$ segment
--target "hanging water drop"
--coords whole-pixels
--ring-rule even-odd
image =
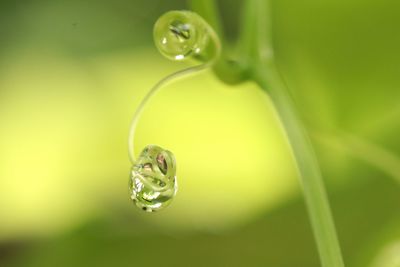
[[[211,32],[210,27],[208,25],[201,17],[194,13],[189,11],[169,11],[158,19],[154,27],[154,37],[155,43],[161,54],[170,59],[175,60],[182,60],[191,57],[205,57],[210,58],[216,55],[205,55],[212,51],[205,51],[209,49],[215,50],[215,45],[210,36]]]
[[[131,170],[129,186],[130,196],[136,206],[145,211],[152,212],[159,210],[169,205],[177,190],[176,173],[176,165],[174,155],[169,151],[165,150],[158,146],[152,145],[148,145],[142,152]]]

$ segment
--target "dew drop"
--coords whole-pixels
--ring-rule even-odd
[[[173,60],[182,60],[194,55],[200,54],[208,44],[209,38],[206,30],[197,15],[192,12],[186,11],[169,11],[158,19],[154,27],[154,37],[155,43],[160,52],[166,57]]]
[[[165,150],[158,146],[152,145],[148,145],[142,152],[131,170],[129,185],[129,191],[131,199],[137,207],[147,212],[153,212],[162,209],[170,204],[177,191],[176,172],[176,165],[174,155],[169,151]]]

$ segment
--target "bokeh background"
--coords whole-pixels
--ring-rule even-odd
[[[170,84],[149,103],[139,123],[136,142],[138,150],[151,142],[173,150],[178,162],[179,193],[171,206],[158,214],[144,214],[128,201],[127,187],[130,165],[127,154],[127,137],[130,119],[143,96],[160,78],[187,65],[168,61],[158,53],[152,42],[152,26],[159,16],[168,10],[189,8],[186,1],[104,0],[2,0],[0,4],[0,266],[241,266],[306,267],[319,266],[318,257],[290,151],[268,96],[251,81],[232,87],[223,83],[210,71]],[[328,191],[346,264],[355,267],[399,267],[400,260],[400,2],[393,0],[280,1],[272,1],[273,31],[278,64],[316,149]],[[228,39],[235,40],[239,28],[241,1],[219,0],[218,4]]]

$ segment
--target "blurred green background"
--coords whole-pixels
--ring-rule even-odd
[[[130,119],[141,99],[153,84],[171,72],[186,67],[185,63],[170,62],[160,56],[152,42],[152,26],[159,16],[168,10],[189,8],[186,1],[102,0],[54,0],[18,1],[2,0],[0,4],[0,266],[240,266],[307,267],[320,266],[291,154],[268,96],[251,81],[232,87],[223,83],[210,71],[171,84],[151,100],[139,122],[136,142],[138,150],[152,142],[174,151],[178,164],[179,192],[172,205],[160,213],[144,214],[129,203],[127,189],[130,165],[127,154],[127,136]],[[395,0],[281,1],[272,1],[273,32],[278,64],[316,149],[328,190],[346,265],[357,267],[400,267],[400,2]],[[228,39],[234,40],[238,31],[242,1],[217,0]]]

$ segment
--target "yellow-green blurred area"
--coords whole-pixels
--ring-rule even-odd
[[[185,1],[103,0],[52,0],[20,1],[2,0],[0,8],[0,266],[240,266],[305,267],[320,266],[296,171],[285,136],[267,94],[251,82],[230,86],[222,83],[210,70],[170,84],[151,100],[139,122],[135,142],[138,154],[146,144],[157,144],[174,152],[177,160],[179,191],[171,206],[159,213],[148,214],[136,209],[129,200],[127,187],[130,167],[127,152],[127,137],[130,120],[137,106],[148,90],[163,77],[188,65],[165,60],[152,44],[152,26],[159,16],[168,10],[189,8]],[[399,267],[400,257],[400,2],[387,0],[295,1],[272,1],[274,40],[278,64],[317,152],[328,191],[346,266],[363,267]],[[241,1],[220,0],[218,4],[228,39],[233,40],[237,37]]]

